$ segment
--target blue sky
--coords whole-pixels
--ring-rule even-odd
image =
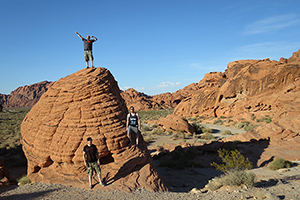
[[[46,80],[55,81],[86,67],[83,57],[83,43],[74,32],[79,32],[82,36],[93,35],[99,39],[93,45],[94,58],[94,65],[104,67],[110,70],[121,89],[133,88],[149,95],[153,95],[168,92],[174,92],[192,83],[199,82],[205,74],[214,71],[225,71],[229,62],[242,59],[260,59],[269,58],[273,60],[278,60],[282,57],[290,57],[292,53],[300,49],[300,0],[226,0],[213,0],[209,1],[195,0],[99,0],[95,1],[59,0],[0,0],[0,74],[0,93],[8,94],[20,86],[28,85]]]

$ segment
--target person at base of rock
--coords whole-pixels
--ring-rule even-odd
[[[130,108],[130,112],[127,116],[126,128],[128,137],[130,141],[129,145],[131,145],[133,142],[133,134],[135,134],[136,138],[136,146],[138,149],[139,139],[139,133],[141,126],[139,114],[134,112],[134,108],[132,105]]]
[[[78,32],[75,32],[81,39],[84,43],[84,58],[86,62],[87,68],[89,68],[89,66],[88,61],[90,60],[92,68],[93,67],[94,67],[93,63],[93,59],[92,48],[93,41],[94,42],[98,40],[96,37],[87,35],[86,39],[81,36]],[[93,38],[92,40],[90,39]]]
[[[101,186],[105,186],[104,185],[101,180],[101,176],[100,161],[98,150],[94,144],[92,144],[92,138],[90,137],[87,138],[87,142],[88,144],[84,147],[83,151],[83,155],[84,163],[87,168],[87,170],[89,177],[89,188],[92,189],[92,182],[93,170],[94,172],[94,169],[97,174],[99,179],[99,183]]]

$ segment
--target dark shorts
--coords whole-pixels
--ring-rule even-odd
[[[98,164],[96,163],[98,162],[88,162],[87,164],[88,168],[87,166],[87,171],[89,176],[93,176],[93,170],[94,172],[95,170],[96,174],[101,174],[101,170]]]
[[[85,61],[93,60],[93,58],[92,51],[86,50],[84,52],[84,57]]]
[[[138,134],[138,130],[139,132],[138,127],[132,126],[128,126],[128,133],[132,134],[133,133]]]

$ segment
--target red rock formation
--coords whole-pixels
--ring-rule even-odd
[[[229,63],[228,67],[223,76],[214,78],[215,85],[210,88],[206,86],[196,91],[188,98],[182,101],[174,110],[174,114],[191,117],[196,115],[211,116],[218,117],[223,116],[227,117],[232,116],[239,121],[242,118],[250,120],[250,116],[263,116],[268,115],[272,118],[272,122],[268,124],[264,123],[250,131],[240,135],[224,139],[224,141],[230,141],[239,140],[245,142],[254,139],[258,140],[263,139],[269,140],[268,147],[263,151],[257,164],[258,166],[274,157],[283,157],[284,159],[295,160],[300,159],[300,149],[299,145],[300,139],[300,119],[299,115],[300,105],[300,50],[294,53],[292,57],[288,59],[280,59],[280,62],[267,60],[242,60]],[[198,83],[204,82],[205,78]]]
[[[145,143],[142,141],[139,145],[140,149],[136,149],[127,147],[128,139],[126,135],[125,123],[127,111],[124,100],[120,97],[120,91],[116,81],[108,70],[104,68],[90,68],[81,70],[57,81],[53,85],[40,99],[26,116],[22,123],[21,128],[22,137],[21,142],[28,161],[28,177],[35,182],[40,181],[45,182],[58,183],[82,187],[88,187],[88,179],[83,162],[83,147],[87,144],[86,140],[88,136],[93,138],[93,142],[97,147],[102,161],[102,177],[105,177],[105,182],[109,185],[101,189],[112,189],[130,191],[142,187],[152,191],[163,190],[167,190],[155,169]]]
[[[39,99],[48,89],[54,83],[46,81],[45,81],[38,83],[27,86],[17,88],[16,90],[12,91],[10,95],[8,95],[0,94],[0,104],[2,104],[4,108],[5,107],[9,108],[18,107],[32,107]]]
[[[219,77],[215,76],[211,83],[211,88],[208,84],[204,85],[209,79],[207,78],[208,74],[198,84],[199,90],[195,91],[192,95],[181,102],[174,110],[174,114],[185,116],[205,115],[217,117],[222,116],[229,116],[267,110],[277,112],[282,108],[275,102],[269,102],[269,95],[276,93],[280,91],[289,84],[295,82],[296,79],[300,77],[300,70],[299,63],[296,63],[300,51],[298,51],[289,59],[288,63],[266,60],[245,60],[232,62],[228,64],[228,67],[225,73],[220,73]],[[202,84],[203,87],[199,86]]]
[[[170,115],[169,115],[165,118],[161,118],[157,121],[157,125],[160,126],[162,126],[165,130],[174,132],[178,131],[182,131],[186,133],[192,133],[192,135],[195,131],[193,127],[189,124],[187,120],[179,116],[172,114]]]

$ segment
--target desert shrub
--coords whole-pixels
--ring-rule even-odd
[[[3,109],[3,112],[0,113],[0,148],[5,148],[9,149],[11,148],[15,148],[20,145],[21,132],[20,129],[21,124],[26,114],[29,112],[30,108],[17,108],[12,110],[10,109]]]
[[[193,117],[188,120],[193,122],[196,121],[197,121],[197,117]]]
[[[254,114],[251,115],[251,119],[253,122],[256,118]]]
[[[233,135],[231,131],[230,130],[226,130],[222,132],[222,135]]]
[[[211,119],[211,120],[215,118],[212,116],[208,118]]]
[[[204,126],[201,126],[201,129],[203,133],[207,133],[206,132],[208,133],[212,133],[212,129],[209,128]]]
[[[195,131],[195,134],[201,134],[202,132],[202,128],[200,124],[194,122],[194,123],[191,124]]]
[[[226,118],[226,123],[229,123],[233,121],[233,119],[232,121],[229,117],[227,120]]]
[[[195,162],[194,160],[196,156],[196,150],[192,147],[190,147],[186,149],[184,149],[180,147],[176,147],[176,149],[168,155],[170,155],[170,157],[168,158],[160,159],[160,166],[168,167],[174,169],[184,169],[187,167],[204,167],[200,164],[202,163]]]
[[[289,168],[293,166],[293,163],[290,161],[288,161],[282,158],[278,158],[276,159],[270,164],[269,169],[272,170],[277,170],[283,168]]]
[[[161,128],[154,128],[150,133],[150,134],[157,135],[164,135],[165,133],[163,129]]]
[[[149,120],[157,120],[162,117],[166,117],[168,115],[173,113],[174,109],[165,109],[161,110],[150,110],[136,111],[140,116],[142,122]]]
[[[179,139],[185,139],[185,133],[178,131],[175,133],[173,133],[170,139],[174,140]]]
[[[18,179],[17,178],[18,185],[22,186],[23,185],[30,183],[31,183],[30,179],[26,176],[24,176],[22,177]]]
[[[231,171],[236,171],[248,169],[252,169],[253,167],[252,163],[251,163],[247,157],[245,160],[245,158],[239,151],[235,149],[230,151],[226,149],[218,149],[218,154],[221,159],[222,159],[222,163],[220,164],[214,163],[216,162],[211,163],[211,166],[213,166],[218,170],[220,170],[224,172]]]
[[[265,122],[267,123],[271,123],[272,122],[272,118],[270,117],[266,119]]]
[[[207,140],[214,140],[215,138],[212,133],[208,132],[203,132],[205,133],[201,134],[201,138]]]
[[[214,121],[213,124],[220,125],[222,125],[224,121],[220,119],[218,119]]]
[[[226,175],[222,175],[219,177],[215,178],[208,183],[206,187],[211,190],[215,190],[220,188],[221,187],[226,185],[231,186],[236,186],[245,185],[249,187],[253,187],[255,183],[256,179],[256,175],[255,174],[251,172],[246,172],[245,170],[242,170],[238,171],[231,171],[225,174]]]
[[[202,115],[203,116],[199,116],[199,119],[204,119],[206,118]]]
[[[246,130],[247,131],[253,128],[254,127],[253,124],[247,121],[244,121],[240,123],[236,123],[234,124],[235,128],[242,129]]]
[[[145,132],[150,131],[153,129],[151,125],[152,124],[141,123],[141,132]]]

